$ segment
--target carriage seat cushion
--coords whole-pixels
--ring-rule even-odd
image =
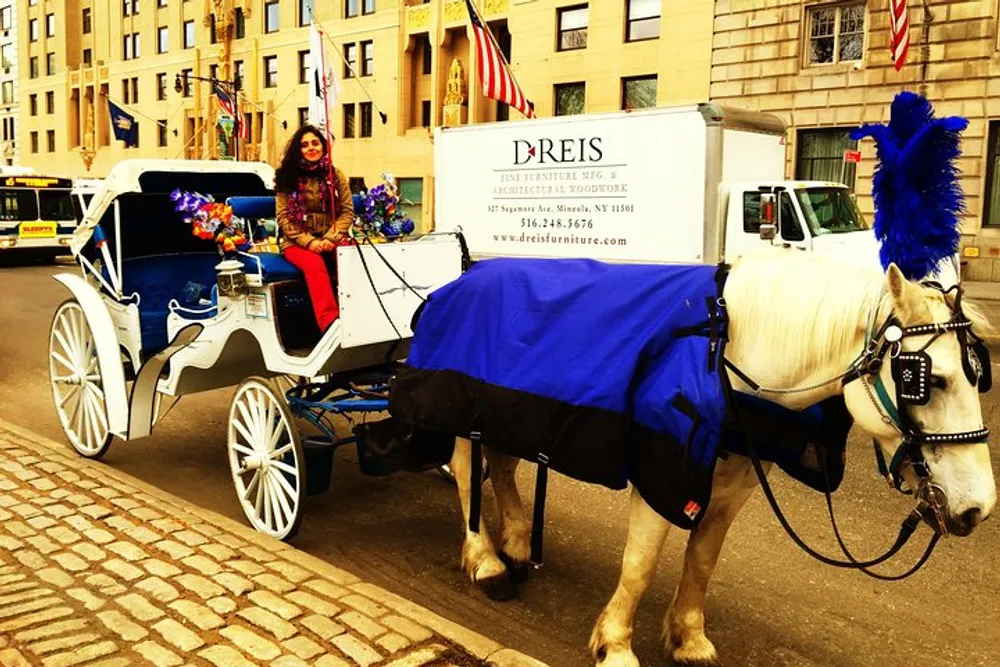
[[[303,278],[301,271],[280,254],[281,253],[254,253],[252,257],[259,259],[264,283],[277,282],[287,280],[298,280]],[[254,258],[241,256],[245,271],[250,275],[257,273],[258,265]]]

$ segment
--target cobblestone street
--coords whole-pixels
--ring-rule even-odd
[[[0,424],[0,665],[62,667],[81,664],[108,667],[140,664],[237,666],[256,664],[329,667],[385,665],[395,667],[541,664],[466,630],[411,603],[284,544],[158,492],[105,467],[77,457],[65,456]]]

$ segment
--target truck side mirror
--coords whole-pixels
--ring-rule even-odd
[[[760,218],[759,235],[762,240],[769,241],[775,238],[778,226],[778,220],[777,197],[772,193],[761,193],[760,204]]]

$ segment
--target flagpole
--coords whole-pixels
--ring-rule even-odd
[[[331,133],[329,113],[329,90],[327,80],[327,71],[325,57],[326,49],[322,48],[322,39],[324,32],[317,23],[316,29],[320,37],[320,52],[323,94],[323,105],[325,122],[324,125],[327,143],[328,181],[328,186],[331,190],[330,203],[331,207],[330,216],[336,221],[335,210],[336,212],[336,199],[338,195],[338,191],[334,173],[334,169],[332,157],[332,148]]]
[[[319,30],[322,36],[326,36],[329,42],[353,75],[355,80],[378,112],[383,125],[387,124],[387,115],[381,109],[367,89],[361,82],[357,73],[343,55],[331,37],[326,32],[324,27],[316,18],[314,13],[309,14],[313,22]]]

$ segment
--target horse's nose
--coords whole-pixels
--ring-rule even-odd
[[[961,514],[960,521],[967,534],[971,531],[989,516],[980,508],[974,507],[967,510]]]

